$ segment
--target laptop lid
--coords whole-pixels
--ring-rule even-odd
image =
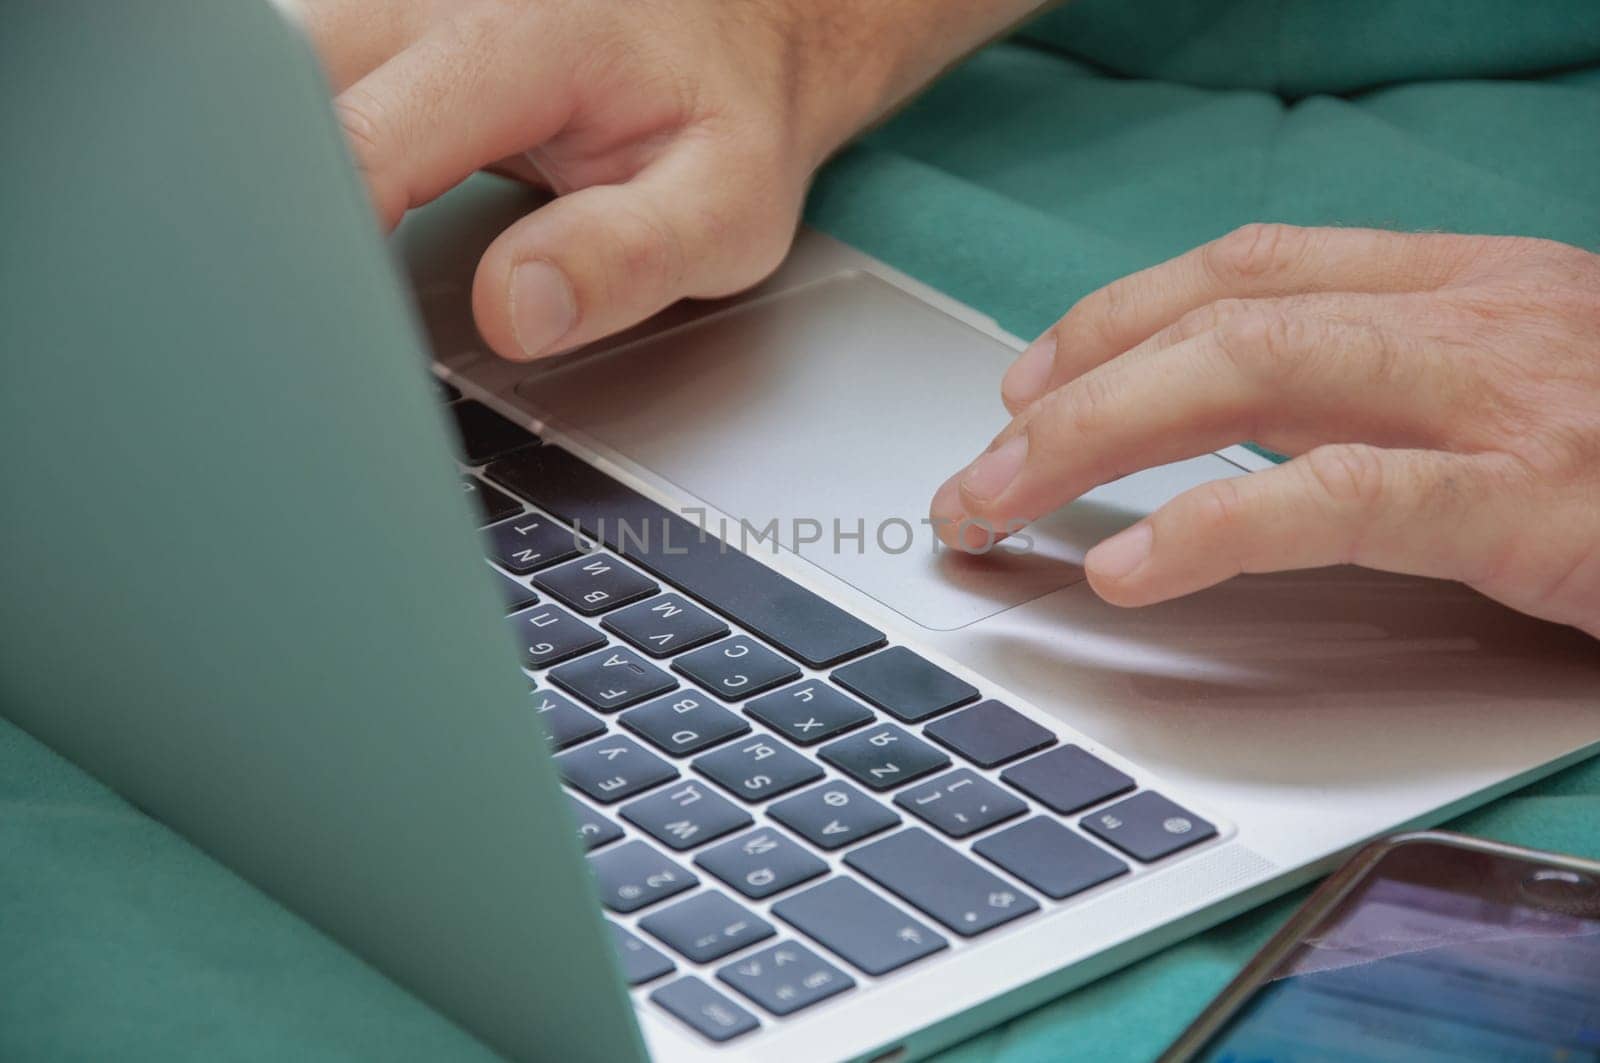
[[[306,46],[264,0],[26,5],[9,11],[0,41],[6,169],[0,180],[0,486],[0,710],[506,1054],[527,1059],[643,1059],[643,1049],[575,837],[451,461],[442,416],[425,379],[423,347],[327,105],[327,93]]]

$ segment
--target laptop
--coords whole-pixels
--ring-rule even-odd
[[[480,177],[415,216],[390,246],[377,234],[308,47],[267,3],[101,5],[90,20],[54,4],[11,12],[0,52],[8,83],[0,251],[0,472],[7,504],[0,549],[0,710],[509,1058],[528,1060],[899,1061],[922,1057],[1312,878],[1374,834],[1438,821],[1600,749],[1600,652],[1580,634],[1516,616],[1457,586],[1344,569],[1241,580],[1161,608],[1120,612],[1096,601],[1075,566],[1087,545],[1197,481],[1247,472],[1258,460],[1234,448],[1112,483],[1031,529],[1032,548],[973,559],[934,550],[920,516],[937,478],[984,442],[1000,373],[1021,344],[990,321],[859,252],[807,230],[781,272],[743,298],[675,308],[632,332],[551,364],[512,366],[486,354],[465,311],[475,253],[503,220],[531,207],[526,190]]]

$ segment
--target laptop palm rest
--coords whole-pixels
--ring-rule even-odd
[[[1000,376],[1016,354],[1010,347],[874,275],[850,271],[527,379],[519,397],[551,423],[642,465],[730,518],[727,528],[710,528],[748,551],[769,551],[780,543],[925,628],[956,629],[1084,579],[1079,562],[1089,547],[1191,486],[1240,471],[1212,454],[1139,473],[1097,489],[979,559],[935,547],[927,501],[944,478],[978,453],[1007,419],[998,397]]]

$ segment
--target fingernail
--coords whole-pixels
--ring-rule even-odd
[[[513,269],[510,286],[510,310],[515,339],[524,356],[532,359],[548,351],[572,329],[576,320],[576,302],[570,282],[558,268],[546,261],[536,260],[522,263]]]
[[[1039,337],[1025,350],[1007,370],[1002,381],[1002,394],[1012,406],[1021,406],[1030,403],[1044,393],[1054,369],[1056,346],[1055,334],[1052,330]]]
[[[981,455],[971,463],[961,479],[961,487],[973,499],[988,501],[997,498],[1016,477],[1024,464],[1028,449],[1027,433],[1019,433],[1001,446]]]
[[[1086,566],[1098,574],[1114,579],[1125,578],[1141,565],[1150,555],[1153,539],[1153,531],[1149,523],[1142,521],[1093,547],[1085,559]]]

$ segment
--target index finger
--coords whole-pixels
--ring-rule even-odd
[[[1419,234],[1355,228],[1308,228],[1256,222],[1165,262],[1129,275],[1086,296],[1029,347],[1005,375],[1001,394],[1012,412],[1142,342],[1191,311],[1223,299],[1272,297],[1325,292],[1398,293],[1434,290],[1450,282],[1470,263],[1480,238],[1445,234]]]

